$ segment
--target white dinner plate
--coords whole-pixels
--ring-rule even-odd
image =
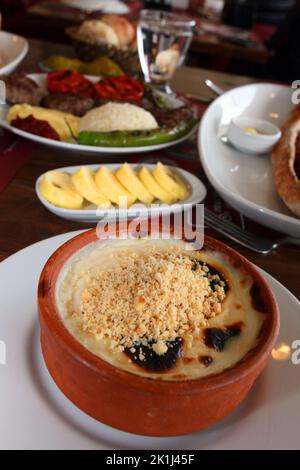
[[[299,449],[300,395],[300,366],[293,365],[290,358],[281,361],[272,359],[251,390],[248,396],[235,412],[216,425],[204,431],[184,436],[168,438],[149,438],[118,431],[100,423],[83,413],[64,396],[56,386],[47,371],[42,358],[39,343],[39,331],[37,311],[37,286],[40,273],[48,257],[63,243],[80,232],[72,232],[45,240],[28,247],[0,263],[0,340],[6,343],[6,365],[0,365],[0,405],[1,409],[0,430],[0,449],[175,449]],[[276,348],[283,343],[288,348],[293,341],[300,338],[300,312],[299,303],[291,293],[267,273],[263,272],[275,295],[282,313],[280,333]],[[174,403],[174,413],[176,413],[176,403]]]
[[[0,31],[0,75],[8,74],[13,72],[19,64],[24,58],[27,53],[29,48],[28,43],[25,38],[5,31]]]
[[[270,155],[252,155],[243,153],[224,143],[221,139],[226,133],[230,121],[233,117],[241,115],[265,119],[280,127],[293,107],[292,100],[292,94],[295,90],[284,86],[271,84],[250,84],[230,90],[222,95],[210,105],[202,119],[198,135],[198,148],[203,167],[211,183],[216,190],[228,203],[248,217],[271,228],[295,237],[300,237],[300,219],[293,215],[277,195],[273,182]]]
[[[120,209],[115,206],[105,209],[97,209],[96,205],[91,204],[82,209],[77,209],[73,210],[60,208],[48,202],[42,195],[39,190],[39,184],[44,175],[42,175],[37,179],[35,187],[37,196],[43,205],[50,211],[60,217],[67,219],[84,222],[95,222],[105,218],[106,221],[119,219],[120,220],[125,218],[130,219],[138,216],[141,217],[162,215],[166,213],[174,213],[181,212],[184,206],[192,206],[203,201],[206,196],[206,189],[202,182],[197,177],[185,170],[172,167],[172,171],[176,171],[187,185],[190,187],[190,196],[184,200],[171,205],[160,203],[157,200],[154,205],[149,206],[138,203],[133,204],[129,209]],[[113,171],[120,167],[120,164],[105,164],[101,165],[85,165],[95,172],[101,166],[105,166]],[[81,168],[81,166],[74,166],[70,167],[58,168],[57,170],[72,174]],[[155,168],[155,164],[141,164],[132,164],[133,169],[138,169],[144,166],[151,170]]]
[[[39,136],[19,129],[7,123],[6,118],[10,105],[0,105],[0,126],[18,135],[41,144],[42,144],[74,152],[96,155],[111,154],[125,154],[147,152],[163,149],[177,144],[186,140],[197,130],[198,123],[183,136],[174,141],[155,145],[150,145],[139,147],[110,147],[81,145],[74,141],[59,141]],[[45,90],[46,90],[46,80],[47,74],[29,74],[27,75]],[[167,101],[169,106],[175,108],[182,105],[182,101],[172,96],[161,93]],[[85,76],[95,84],[102,77],[96,76],[92,76],[87,75]]]

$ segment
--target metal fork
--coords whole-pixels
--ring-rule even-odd
[[[267,254],[282,245],[287,244],[293,244],[300,245],[300,238],[295,238],[288,236],[273,240],[257,235],[255,235],[240,228],[236,225],[219,217],[209,209],[205,208],[204,210],[205,216],[205,221],[209,226],[241,245],[255,252],[263,254]]]

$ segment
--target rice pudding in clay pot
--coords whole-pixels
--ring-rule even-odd
[[[96,230],[85,232],[66,243],[53,254],[46,264],[40,278],[38,295],[42,351],[48,370],[63,393],[82,410],[99,421],[125,431],[144,435],[163,436],[184,434],[205,428],[229,414],[246,396],[254,381],[266,364],[278,333],[279,315],[275,300],[266,282],[253,266],[239,254],[217,241],[206,236],[202,250],[194,250],[188,241],[175,239],[152,239],[148,236],[123,239],[120,232],[128,230],[122,226],[116,239],[98,239]],[[155,230],[161,234],[165,231],[161,226]]]

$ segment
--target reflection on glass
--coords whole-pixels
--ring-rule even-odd
[[[137,35],[138,49],[142,70],[146,81],[153,84],[162,90],[168,93],[172,93],[169,82],[178,66],[182,65],[192,38],[195,21],[176,14],[152,10],[142,10]]]

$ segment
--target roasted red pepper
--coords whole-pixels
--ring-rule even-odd
[[[36,119],[31,115],[25,118],[20,118],[18,117],[11,122],[12,125],[22,130],[39,136],[44,137],[55,140],[61,140],[58,134],[47,121]]]
[[[52,72],[47,75],[47,87],[50,93],[65,93],[80,94],[84,96],[92,96],[94,91],[94,87],[92,83],[82,75],[75,71],[62,70],[58,71]]]
[[[95,98],[107,98],[112,100],[125,101],[131,101],[135,102],[140,100],[144,93],[144,86],[138,81],[129,76],[123,75],[116,77],[111,77],[100,80],[94,87],[95,91]]]

